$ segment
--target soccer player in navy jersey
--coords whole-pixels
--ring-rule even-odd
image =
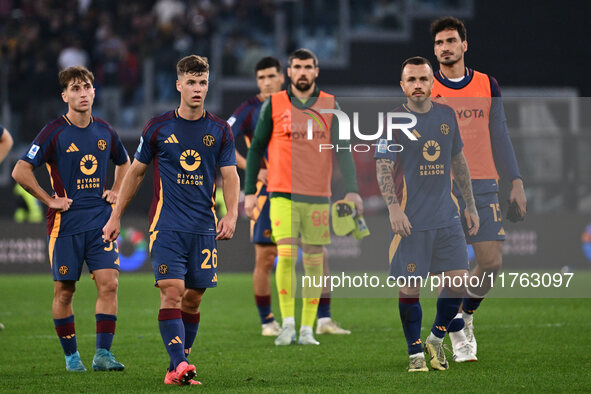
[[[206,58],[191,54],[178,62],[176,87],[180,94],[180,104],[178,108],[151,119],[144,128],[134,160],[126,177],[116,206],[103,230],[106,240],[115,239],[120,231],[120,218],[142,181],[149,163],[154,162],[154,196],[150,214],[150,252],[157,286],[160,290],[161,302],[158,317],[161,336],[170,357],[170,363],[164,379],[164,384],[193,385],[202,383],[192,379],[196,374],[196,368],[187,360],[197,333],[200,319],[199,307],[205,290],[216,286],[218,261],[216,240],[232,239],[237,221],[240,183],[237,172],[233,134],[227,123],[204,109],[204,103],[208,90],[209,65]],[[228,214],[218,221],[214,209],[216,171],[219,166],[223,181],[223,192]]]
[[[468,260],[465,240],[459,214],[459,208],[451,193],[451,171],[466,203],[465,216],[472,236],[478,233],[479,220],[472,193],[470,176],[462,150],[463,145],[454,112],[450,107],[431,102],[430,95],[433,84],[433,72],[429,61],[421,57],[414,57],[406,60],[402,65],[401,86],[408,101],[396,112],[407,112],[416,116],[417,122],[412,131],[417,140],[413,141],[397,129],[393,136],[394,142],[403,146],[403,151],[390,153],[387,140],[381,140],[376,150],[378,184],[389,211],[390,224],[394,234],[390,247],[390,276],[407,278],[444,273],[450,281],[445,283],[437,302],[437,313],[430,333],[425,342],[425,351],[430,358],[429,363],[434,370],[446,370],[448,366],[442,343],[448,326],[456,314],[461,302],[465,286],[464,281],[454,282],[453,277],[467,277]],[[409,354],[409,372],[428,371],[422,347],[421,334],[422,310],[419,300],[421,283],[410,280],[399,291],[399,310]]]
[[[255,246],[255,265],[253,273],[253,287],[256,305],[258,310],[262,328],[261,332],[263,336],[278,336],[281,327],[276,321],[271,309],[271,289],[270,276],[277,253],[277,248],[271,237],[271,224],[269,216],[269,209],[270,205],[266,188],[267,178],[266,157],[258,174],[256,220],[251,220],[251,240]],[[284,81],[284,77],[279,60],[269,56],[258,61],[255,67],[256,80],[259,91],[257,95],[241,103],[228,120],[236,139],[243,135],[247,147],[250,147],[262,104],[270,95],[280,91]],[[238,167],[246,171],[246,158],[236,151],[236,158]]]
[[[477,264],[470,274],[479,278],[485,278],[478,286],[468,287],[462,305],[462,312],[456,316],[449,328],[449,334],[453,348],[455,362],[476,361],[477,344],[474,334],[473,315],[492,286],[492,281],[488,279],[496,275],[502,265],[502,242],[505,238],[498,196],[498,179],[501,174],[501,180],[511,185],[509,202],[516,205],[521,220],[526,216],[527,202],[523,184],[512,144],[509,135],[498,82],[491,76],[466,67],[464,57],[468,48],[466,27],[462,21],[453,17],[444,17],[432,22],[431,33],[434,45],[434,52],[441,68],[436,72],[432,97],[439,102],[445,103],[454,109],[458,116],[460,131],[465,145],[463,149],[470,170],[474,194],[482,227],[476,236],[470,236],[464,222],[464,230],[467,242],[473,245]],[[455,187],[453,188],[461,207],[466,205]]]
[[[123,370],[124,366],[118,362],[110,351],[116,324],[119,265],[118,251],[115,239],[104,241],[102,230],[112,211],[111,204],[116,203],[122,180],[129,167],[128,155],[113,127],[101,119],[93,117],[91,113],[95,92],[93,85],[94,75],[81,65],[65,69],[59,73],[59,81],[62,88],[62,99],[68,106],[68,112],[45,126],[37,136],[28,150],[16,164],[12,176],[23,188],[47,206],[49,255],[54,281],[54,294],[52,309],[55,327],[65,354],[67,371],[81,372],[86,370],[81,361],[77,346],[72,303],[74,292],[85,260],[97,287],[96,317],[96,352],[92,364],[93,370]],[[53,193],[51,197],[38,183],[33,170],[44,164],[48,167]],[[114,181],[111,189],[106,189],[106,182],[109,159],[116,165]]]

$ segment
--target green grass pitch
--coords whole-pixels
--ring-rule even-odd
[[[164,386],[163,380],[168,358],[158,332],[157,317],[159,297],[150,274],[122,274],[120,281],[118,324],[112,351],[127,368],[122,372],[90,372],[75,374],[66,372],[63,354],[54,330],[50,309],[53,285],[50,275],[3,275],[0,279],[0,320],[7,328],[0,332],[0,392],[163,392],[179,390],[192,390],[244,392],[416,392],[466,391],[475,392],[506,391],[561,391],[578,392],[591,390],[591,299],[487,299],[477,314],[475,320],[479,362],[458,364],[450,362],[450,370],[408,374],[406,348],[395,299],[334,299],[332,305],[333,318],[354,332],[349,336],[318,336],[321,346],[304,346],[274,347],[273,338],[262,337],[251,289],[251,276],[246,274],[219,274],[219,288],[206,291],[201,311],[201,324],[191,359],[196,366],[203,387]],[[90,368],[95,345],[94,303],[96,292],[92,281],[85,275],[79,283],[74,303],[79,350],[86,367]],[[427,335],[434,315],[435,299],[424,299],[423,338]],[[275,299],[274,312],[279,312]]]

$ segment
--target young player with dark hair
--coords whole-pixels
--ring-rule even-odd
[[[276,245],[271,238],[271,224],[269,216],[269,205],[268,194],[266,190],[267,174],[266,159],[265,159],[258,174],[257,191],[257,205],[255,209],[255,218],[251,222],[251,240],[254,244],[255,250],[255,265],[253,273],[253,290],[262,328],[261,332],[263,336],[278,336],[280,328],[272,312],[271,305],[271,289],[270,276],[277,253]],[[255,75],[259,93],[255,96],[241,103],[228,120],[235,138],[244,137],[247,147],[249,147],[252,140],[262,103],[272,94],[280,91],[284,78],[279,60],[273,57],[264,57],[256,64]],[[246,170],[246,158],[236,151],[237,166],[243,170]]]

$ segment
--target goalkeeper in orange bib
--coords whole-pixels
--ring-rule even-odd
[[[269,215],[270,204],[266,187],[267,177],[266,154],[257,178],[257,206],[254,210],[254,215],[257,219],[251,221],[251,240],[255,247],[255,266],[253,274],[253,285],[255,300],[261,323],[263,336],[277,336],[282,328],[275,319],[271,309],[271,286],[270,277],[277,255],[277,249],[271,234],[271,223]],[[255,73],[259,94],[243,102],[234,112],[228,121],[237,140],[242,134],[247,147],[250,146],[263,102],[272,94],[280,91],[285,79],[278,59],[269,56],[260,59],[255,68]],[[350,334],[350,331],[342,328],[332,319],[330,307],[331,302],[330,289],[325,288],[319,301],[317,315],[318,320],[316,334]],[[236,157],[239,168],[246,170],[246,159],[236,150]],[[326,264],[326,249],[324,253],[325,263],[325,275],[328,271]]]
[[[332,115],[321,115],[318,110],[339,108],[334,97],[318,89],[315,81],[319,72],[317,57],[308,49],[298,49],[290,56],[287,71],[291,83],[286,90],[274,94],[263,103],[251,146],[248,152],[245,185],[245,207],[247,214],[252,218],[256,202],[256,183],[262,157],[267,149],[269,158],[267,190],[270,194],[270,214],[273,236],[277,242],[278,260],[276,271],[276,282],[282,319],[282,328],[275,341],[277,346],[293,344],[296,340],[295,319],[295,285],[291,279],[295,276],[294,267],[297,259],[298,237],[301,237],[304,270],[309,277],[320,277],[323,273],[323,246],[330,244],[329,213],[329,199],[331,195],[332,152],[319,150],[320,144],[349,145],[349,141],[337,141],[338,123],[333,121]],[[302,319],[298,343],[306,345],[318,345],[312,330],[318,307],[322,287],[303,289]],[[345,180],[346,200],[354,202],[358,213],[363,214],[363,203],[357,191],[355,165],[350,151],[339,149],[336,154],[338,164]],[[311,112],[322,118],[317,122],[312,122],[313,138],[309,140],[306,126]]]

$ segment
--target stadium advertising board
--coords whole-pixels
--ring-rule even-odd
[[[586,217],[571,213],[559,213],[537,214],[528,214],[527,221],[515,225],[507,222],[505,226],[507,238],[503,245],[504,272],[574,272],[574,277],[591,269],[591,222]],[[366,219],[372,235],[358,242],[352,237],[333,237],[334,243],[327,248],[332,262],[331,275],[350,274],[362,272],[387,273],[387,251],[383,246],[389,243],[389,229],[382,215],[367,215]],[[46,237],[43,226],[38,224],[19,224],[4,220],[0,222],[0,273],[50,273]],[[125,218],[119,242],[121,273],[150,272],[151,266],[147,248],[147,222],[139,218]],[[244,220],[240,220],[234,240],[220,245],[220,255],[224,263],[219,270],[229,272],[249,272],[253,268],[249,262],[254,258],[248,239],[246,228],[249,224]],[[352,296],[336,291],[335,296]],[[474,264],[473,255],[469,248],[469,257]],[[373,294],[379,296],[381,291]]]

